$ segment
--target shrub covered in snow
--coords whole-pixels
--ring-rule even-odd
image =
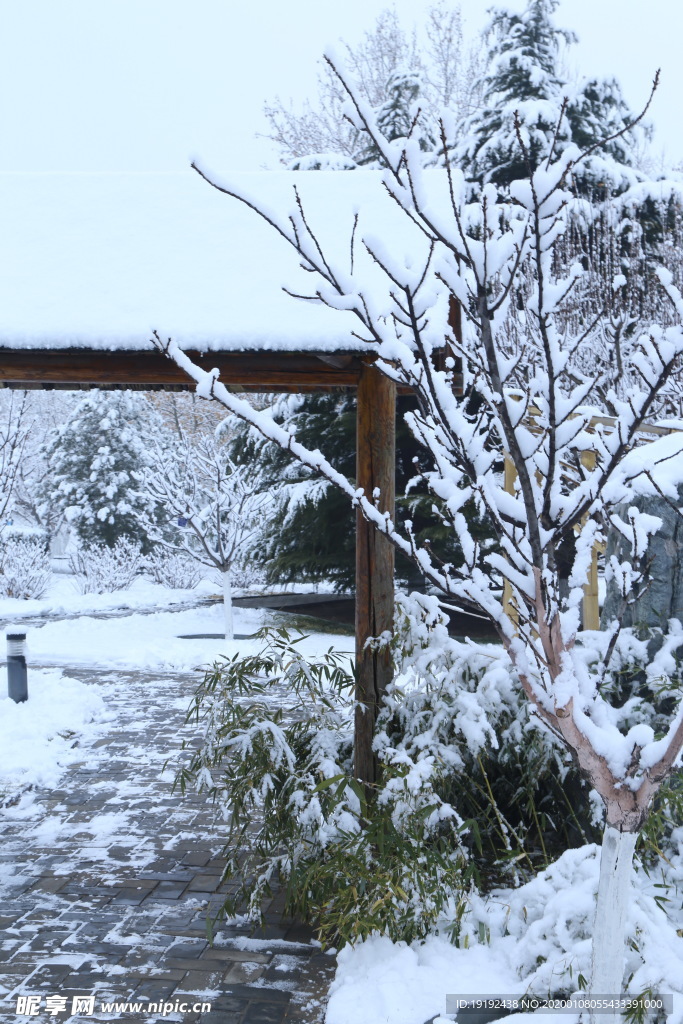
[[[591,946],[600,863],[600,848],[593,843],[569,850],[545,870],[516,890],[498,890],[485,897],[473,896],[461,931],[470,945],[483,938],[494,949],[505,950],[507,960],[530,993],[538,995],[567,995],[584,987],[590,975]],[[632,937],[626,957],[626,991],[635,996],[647,991],[680,993],[683,989],[680,964],[683,953],[683,939],[675,926],[680,924],[680,910],[674,912],[671,922],[661,904],[663,893],[654,878],[650,879],[643,871],[636,871],[632,879],[628,934]]]
[[[70,559],[71,569],[75,576],[78,588],[81,593],[94,593],[98,594],[128,589],[142,568],[142,557],[139,545],[125,537],[120,537],[112,547],[95,544],[79,549]]]
[[[435,598],[415,594],[399,599],[394,658],[398,672],[378,716],[374,744],[381,782],[365,789],[353,776],[352,674],[331,653],[314,664],[307,662],[284,631],[262,631],[265,647],[262,654],[216,663],[196,693],[192,715],[205,726],[204,742],[178,774],[180,787],[191,785],[214,795],[230,821],[226,874],[241,878],[241,888],[223,907],[231,915],[243,902],[255,919],[275,877],[286,880],[288,911],[302,914],[317,925],[322,939],[340,945],[380,932],[396,941],[421,938],[446,921],[454,939],[462,942],[483,905],[471,894],[510,881],[527,889],[535,869],[542,868],[561,878],[567,846],[578,846],[590,860],[597,849],[587,839],[598,838],[602,815],[558,743],[534,722],[521,695],[512,663],[502,647],[459,642],[448,635],[446,619]],[[637,677],[646,645],[625,634],[613,653],[623,681]],[[640,694],[621,701],[623,727],[636,715],[658,723],[658,704],[642,684]],[[641,843],[643,855],[654,869],[661,841],[656,814]],[[587,971],[579,931],[571,931],[571,970]],[[675,777],[662,793],[664,819],[678,792]],[[484,935],[497,927],[488,910],[474,932]],[[578,897],[572,908],[587,935],[592,927],[587,910],[581,920]],[[550,944],[554,964],[561,954]],[[520,977],[531,969],[520,961]]]
[[[203,577],[204,571],[202,567],[196,560],[187,554],[166,549],[156,550],[144,560],[145,570],[155,582],[172,589],[192,589],[196,587]]]
[[[4,597],[24,599],[37,599],[44,596],[51,580],[51,572],[48,547],[44,535],[37,533],[30,533],[23,535],[12,534],[3,537],[0,543],[0,595]]]

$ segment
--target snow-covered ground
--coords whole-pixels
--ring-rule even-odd
[[[141,576],[137,577],[130,588],[102,594],[81,593],[76,578],[70,574],[53,574],[47,594],[43,598],[29,600],[0,597],[0,623],[29,618],[56,617],[156,610],[167,608],[192,607],[212,599],[221,600],[221,584],[219,580],[204,579],[194,589],[172,589],[153,582]],[[247,591],[233,586],[233,598],[239,598],[244,595],[255,596],[261,593],[274,594],[286,594],[296,592],[298,588],[293,584],[271,585],[261,588],[252,584]],[[334,590],[329,584],[306,584],[306,593],[330,593]]]
[[[117,594],[78,595],[65,589],[62,607],[53,596],[44,601],[0,601],[0,618],[22,620],[13,606],[33,606],[32,616],[51,615],[44,625],[26,625],[29,702],[17,705],[7,697],[4,669],[0,678],[0,807],[33,785],[54,786],[66,765],[82,758],[82,747],[99,737],[114,716],[106,701],[106,691],[96,683],[86,683],[69,677],[66,667],[151,671],[194,671],[212,663],[222,655],[257,652],[259,645],[256,640],[182,639],[183,635],[220,633],[224,617],[220,603],[175,611],[137,612],[107,618],[75,613],[80,604],[90,603],[88,609],[101,614],[107,610],[120,613],[125,600],[138,609],[167,604],[198,596],[195,591],[170,591],[151,584]],[[285,623],[288,616],[259,609],[235,609],[235,629],[238,634],[252,634],[268,623]],[[332,647],[352,655],[353,637],[319,633],[302,642],[305,652],[312,654]],[[73,617],[59,619],[57,607]]]
[[[444,936],[409,945],[376,936],[353,948],[347,947],[338,954],[338,969],[330,997],[325,1024],[356,1024],[359,1007],[363,1007],[363,1018],[377,1024],[423,1024],[438,1014],[437,1021],[452,1021],[450,1000],[487,995],[520,996],[524,993],[541,997],[561,991],[580,993],[582,978],[589,978],[591,938],[599,871],[599,847],[589,845],[567,851],[555,863],[520,888],[499,890],[486,897],[473,896],[457,947]],[[673,1013],[668,1015],[668,1024],[678,1024],[683,1018],[683,939],[679,931],[683,922],[680,900],[672,890],[666,913],[655,902],[661,878],[638,871],[633,882],[629,932],[635,936],[639,951],[628,950],[627,977],[633,974],[627,990],[633,995],[649,989],[654,993],[673,995]],[[515,1014],[515,1024],[540,1020],[536,1014]],[[564,1012],[560,1019],[567,1024],[577,1024],[579,1013]]]
[[[93,617],[85,614],[75,618],[52,620],[41,626],[30,625],[26,628],[29,665],[119,668],[149,670],[190,670],[210,664],[221,655],[231,656],[238,652],[255,653],[259,648],[258,641],[213,639],[182,639],[183,635],[220,634],[223,627],[222,605],[214,604],[177,611],[165,611],[108,618]],[[284,624],[288,616],[259,609],[236,608],[234,622],[236,634],[252,634],[267,624]],[[353,637],[318,634],[303,644],[303,650],[309,653],[332,646],[351,655],[354,647]]]
[[[103,734],[114,717],[97,685],[88,685],[64,675],[60,669],[31,670],[29,703],[16,704],[8,698],[4,678],[0,690],[0,808],[7,814],[21,794],[36,785],[54,788],[65,767],[82,759],[82,748]]]

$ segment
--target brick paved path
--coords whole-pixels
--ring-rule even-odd
[[[323,1019],[324,994],[334,973],[334,960],[309,943],[310,933],[303,927],[281,919],[277,897],[268,909],[266,930],[252,934],[248,927],[219,927],[213,947],[206,942],[206,911],[221,904],[221,824],[204,798],[171,794],[172,771],[163,772],[164,761],[179,748],[179,735],[196,677],[186,674],[157,676],[134,673],[65,672],[101,686],[104,698],[117,714],[106,737],[83,749],[83,761],[66,770],[58,790],[38,791],[32,818],[14,818],[12,807],[0,814],[0,1020],[86,1021],[98,1020],[181,1021],[185,1024],[316,1024]],[[41,995],[39,1016],[14,1017],[18,995]],[[101,1012],[102,1001],[139,1001],[138,1012]],[[186,1012],[143,1012],[147,1003],[188,1003]],[[94,1012],[71,1013],[74,996],[95,996]],[[48,1015],[47,996],[67,997],[67,1011]],[[203,1001],[212,1003],[210,1012],[192,1008]]]

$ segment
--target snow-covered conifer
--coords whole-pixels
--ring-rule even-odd
[[[49,474],[47,478],[45,499],[61,510],[83,543],[114,545],[118,538],[127,537],[138,541],[145,551],[148,542],[140,523],[140,513],[144,510],[153,517],[153,503],[140,481],[139,476],[146,464],[150,436],[160,435],[162,430],[160,422],[143,396],[133,392],[92,390],[80,401],[64,424],[55,431],[47,447]]]
[[[622,132],[633,119],[615,79],[572,81],[562,71],[563,48],[577,41],[574,33],[556,26],[553,16],[559,5],[558,0],[529,0],[523,12],[515,14],[507,9],[494,9],[487,32],[488,56],[483,105],[463,126],[461,142],[455,146],[453,160],[461,166],[468,178],[504,187],[539,166],[542,161],[561,154],[572,143],[586,150],[604,140],[611,139],[574,170],[574,184],[583,195],[603,197],[637,182],[641,177],[634,171],[635,137]],[[518,142],[518,131],[525,145],[522,151]],[[621,131],[619,138],[609,138]]]
[[[487,35],[489,43],[483,108],[465,127],[465,136],[456,156],[468,178],[504,185],[527,174],[525,155],[520,151],[515,132],[515,115],[521,124],[529,161],[534,167],[549,154],[558,124],[564,93],[564,84],[558,74],[558,59],[561,40],[572,41],[574,35],[558,30],[552,22],[552,15],[558,5],[558,0],[530,0],[524,12],[516,14],[506,9],[494,9]],[[569,137],[566,121],[560,128],[559,145],[566,145]]]
[[[436,144],[420,106],[422,87],[421,77],[417,72],[400,69],[391,74],[386,86],[386,98],[375,112],[376,123],[383,137],[390,142],[411,137],[416,139],[421,150],[426,153],[432,152]],[[356,164],[382,166],[381,154],[377,147],[364,135],[360,147],[355,156]]]

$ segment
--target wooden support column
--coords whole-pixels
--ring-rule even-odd
[[[392,544],[357,512],[356,535],[356,697],[358,704],[355,718],[354,775],[365,783],[373,783],[377,778],[376,761],[372,749],[374,725],[382,696],[393,675],[390,652],[369,650],[365,647],[367,639],[393,630],[394,598],[394,549]],[[371,499],[377,488],[380,492],[379,507],[393,516],[395,492],[395,425],[396,385],[370,365],[362,368],[357,393],[357,483]]]
[[[584,591],[582,625],[585,630],[600,630],[600,618],[598,580],[598,559],[599,547],[595,543],[592,550],[591,559],[586,582],[583,587]],[[586,450],[581,453],[581,462],[590,472],[596,468],[596,452],[592,450]]]
[[[516,602],[513,596],[512,586],[508,580],[504,578],[503,587],[503,610],[512,623],[517,628],[519,621],[519,614]],[[507,494],[515,496],[515,486],[519,475],[509,454],[505,451],[504,458],[504,489]]]

